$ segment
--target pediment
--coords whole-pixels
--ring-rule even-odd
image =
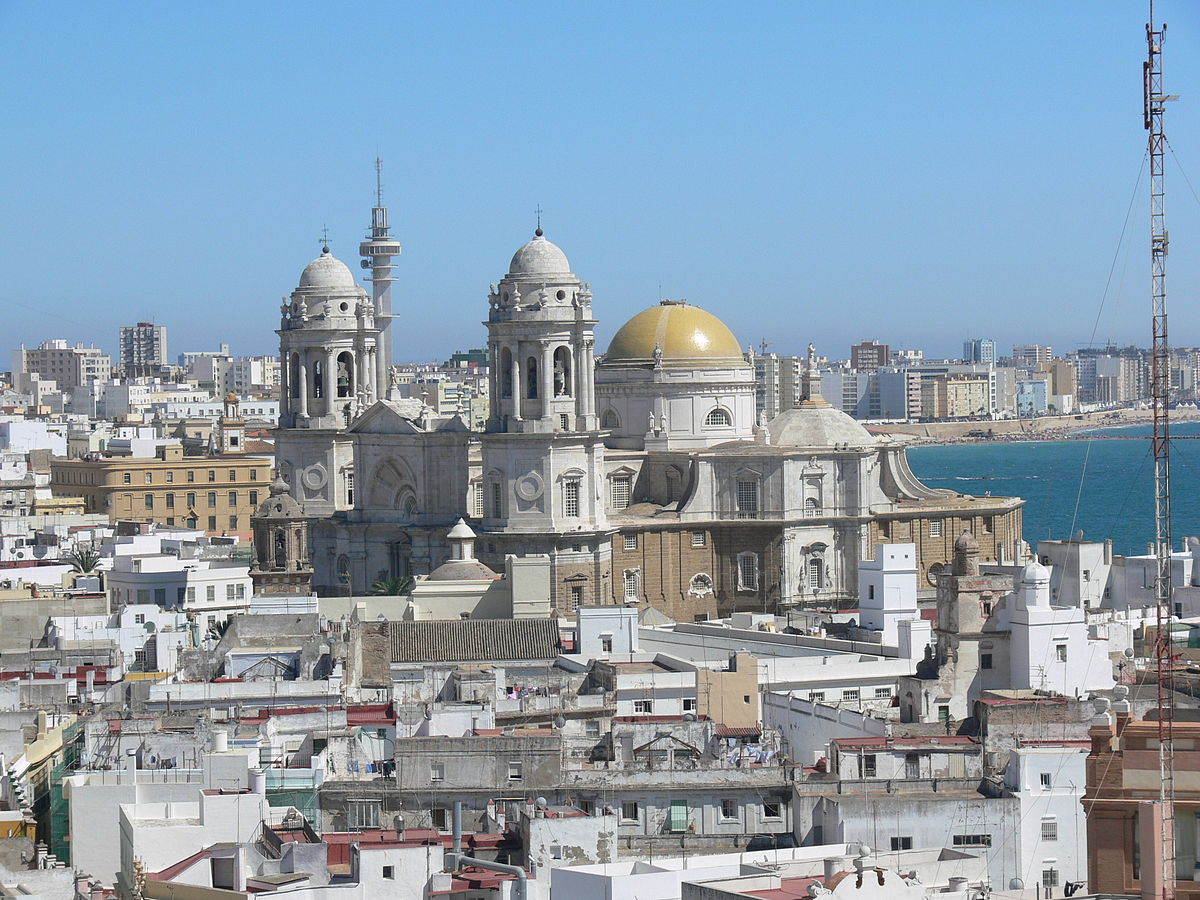
[[[349,433],[379,434],[419,434],[424,432],[411,418],[419,412],[420,402],[411,403],[402,404],[392,401],[380,400],[370,407],[352,423],[348,430]]]

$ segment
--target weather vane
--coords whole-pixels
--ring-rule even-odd
[[[328,242],[328,227],[323,225],[322,230],[322,236],[320,242],[322,244],[323,252],[329,252]]]
[[[542,233],[541,224],[541,217],[543,210],[540,204],[536,207],[535,212],[537,219],[537,232],[539,235]]]

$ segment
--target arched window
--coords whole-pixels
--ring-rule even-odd
[[[616,429],[620,427],[620,420],[616,411],[610,408],[605,410],[602,416],[601,425],[602,429]]]
[[[276,529],[274,539],[274,547],[275,567],[281,569],[287,568],[287,558],[286,535],[283,529]]]
[[[936,586],[938,582],[938,578],[942,574],[944,567],[942,563],[934,563],[929,568],[927,572],[927,580],[931,585]]]
[[[354,362],[353,355],[348,351],[344,351],[337,356],[336,363],[336,396],[340,398],[348,398],[354,395]]]
[[[300,395],[300,362],[298,353],[292,353],[289,357],[289,366],[288,377],[290,396],[297,399]]]
[[[680,471],[673,466],[669,466],[665,471],[665,475],[667,498],[668,503],[678,500],[681,495],[682,477]]]
[[[526,366],[526,397],[530,399],[538,399],[538,360],[534,357],[529,357]]]
[[[313,364],[312,369],[313,373],[312,378],[312,389],[311,396],[314,398],[323,398],[325,395],[325,364],[323,360],[316,360]]]
[[[713,594],[713,583],[710,575],[699,573],[693,576],[689,584],[689,588],[688,593],[693,595],[702,597]]]
[[[819,559],[809,559],[807,566],[807,583],[808,589],[812,592],[816,592],[820,591],[823,585],[823,562]]]
[[[555,350],[553,357],[554,391],[555,396],[572,396],[571,367],[570,353],[567,347],[560,347]]]
[[[732,425],[732,418],[730,414],[726,409],[720,407],[716,407],[709,411],[705,418],[704,423],[705,427],[727,427]]]
[[[816,498],[810,497],[805,499],[804,504],[804,511],[805,517],[818,517],[822,515],[822,509],[819,501]]]
[[[503,398],[512,398],[512,375],[513,363],[511,350],[507,347],[503,347],[500,353],[500,396]]]

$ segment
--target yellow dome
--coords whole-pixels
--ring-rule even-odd
[[[746,365],[745,358],[736,338],[727,326],[711,313],[682,301],[664,301],[635,315],[620,328],[612,340],[603,360],[604,364],[655,364],[657,347],[661,352],[661,364],[666,367],[681,368],[711,368]]]

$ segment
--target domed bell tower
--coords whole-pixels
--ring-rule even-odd
[[[573,274],[563,250],[545,238],[540,226],[532,239],[517,250],[502,281],[490,286],[488,319],[490,379],[488,432],[539,433],[594,431],[597,427],[594,394],[594,327],[597,321],[592,318],[590,287]]]

